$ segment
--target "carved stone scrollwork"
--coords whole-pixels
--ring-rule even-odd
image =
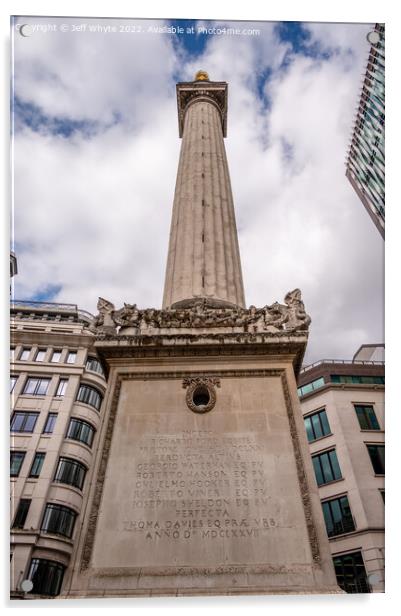
[[[187,388],[186,397],[186,402],[189,409],[197,413],[205,413],[210,411],[214,408],[216,401],[216,391],[215,386],[220,388],[220,379],[216,377],[193,377],[183,379],[183,388]]]
[[[283,305],[277,302],[259,309],[252,305],[248,310],[237,306],[221,306],[214,301],[204,298],[193,300],[185,306],[160,310],[151,308],[139,310],[136,304],[126,304],[120,309],[116,311],[114,305],[103,298],[99,298],[98,307],[99,312],[90,328],[94,334],[105,337],[120,337],[127,334],[142,336],[162,334],[167,334],[174,330],[178,330],[184,334],[186,329],[199,336],[205,334],[194,330],[204,329],[237,334],[246,333],[253,334],[266,332],[272,334],[299,332],[306,332],[310,326],[311,320],[305,309],[300,290],[296,289],[286,294]]]

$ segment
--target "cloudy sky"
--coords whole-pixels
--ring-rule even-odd
[[[261,306],[283,300],[285,293],[299,286],[312,321],[306,364],[323,358],[350,359],[361,344],[383,342],[383,288],[384,246],[381,237],[346,178],[344,165],[369,47],[365,37],[373,24],[335,24],[276,22],[179,22],[41,17],[16,19],[13,40],[13,238],[19,272],[14,285],[14,298],[75,303],[94,314],[99,294],[120,307],[124,301],[144,307],[161,307],[171,213],[180,145],[174,83],[192,79],[199,68],[207,70],[212,80],[229,82],[228,134],[226,144],[235,205],[247,305]],[[154,33],[148,27],[162,26],[205,27],[258,29],[260,34],[224,35]],[[31,24],[30,36],[20,36],[19,25]],[[118,32],[97,31],[97,26],[114,26]]]

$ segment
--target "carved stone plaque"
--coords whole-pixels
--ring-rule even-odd
[[[190,568],[263,565],[275,569],[279,567],[301,569],[311,560],[311,550],[281,378],[233,378],[222,379],[217,403],[212,413],[199,414],[188,413],[182,388],[182,380],[124,380],[121,386],[92,554],[92,567],[105,571],[141,568]]]

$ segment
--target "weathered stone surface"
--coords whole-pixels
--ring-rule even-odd
[[[164,291],[163,308],[170,307],[184,300],[204,297],[244,307],[245,303],[232,193],[223,135],[225,124],[227,101],[227,83],[202,82],[177,85],[179,120],[183,135],[174,199]]]
[[[114,361],[109,359],[114,387],[107,404],[107,419],[88,525],[82,537],[82,550],[77,575],[69,596],[109,595],[130,596],[145,594],[191,594],[287,592],[337,592],[334,573],[329,561],[320,504],[313,496],[310,459],[305,462],[305,435],[299,432],[301,418],[293,392],[295,385],[291,360],[276,362],[272,360],[209,358],[206,372],[201,359],[192,358],[189,362],[176,357],[169,360],[154,359]],[[187,403],[187,387],[202,380],[216,387],[216,401],[211,411],[203,413],[192,412]]]
[[[271,305],[260,308],[252,306],[248,309],[237,306],[225,306],[204,298],[185,302],[183,306],[171,309],[158,310],[153,308],[143,309],[138,309],[137,304],[126,304],[117,311],[112,303],[102,298],[98,302],[98,313],[90,329],[101,338],[111,338],[131,335],[140,336],[170,335],[177,333],[192,333],[198,335],[205,333],[256,333],[263,332],[270,333],[307,331],[311,321],[310,317],[306,313],[300,290],[296,289],[287,293],[283,304],[276,302]]]

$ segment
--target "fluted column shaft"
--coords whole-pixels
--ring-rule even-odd
[[[196,298],[207,298],[245,307],[241,267],[231,186],[223,136],[221,115],[217,107],[205,98],[191,102],[185,112],[183,135],[174,200],[164,292],[163,307],[169,307],[179,302]]]

